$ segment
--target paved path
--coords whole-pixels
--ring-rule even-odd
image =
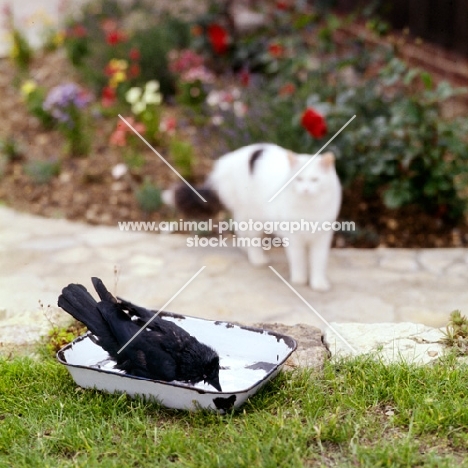
[[[19,344],[33,339],[50,327],[49,318],[54,323],[68,317],[55,306],[61,288],[71,282],[79,282],[91,289],[90,276],[100,276],[114,293],[145,306],[159,308],[179,290],[203,265],[207,267],[170,305],[167,310],[200,317],[249,323],[260,322],[304,323],[324,327],[311,310],[267,268],[253,268],[237,248],[188,248],[186,235],[122,232],[116,227],[98,227],[56,219],[46,219],[16,212],[0,206],[0,342]],[[407,250],[391,249],[361,250],[357,249],[333,249],[328,274],[334,289],[327,293],[317,293],[304,286],[296,289],[329,322],[414,322],[434,326],[444,326],[450,311],[457,308],[468,314],[468,250],[460,249]],[[282,276],[287,277],[287,266],[283,250],[279,249],[271,255],[271,264]]]

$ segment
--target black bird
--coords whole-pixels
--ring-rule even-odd
[[[92,282],[101,300],[97,303],[82,284],[71,284],[64,288],[58,299],[58,305],[76,319],[86,325],[95,338],[97,343],[116,361],[115,367],[135,376],[165,381],[177,380],[194,384],[201,381],[208,383],[218,390],[222,391],[219,381],[219,356],[212,348],[200,342],[186,331],[172,322],[158,316],[154,318],[155,312],[135,305],[120,298],[115,298],[106,288],[100,279],[93,277]],[[152,318],[152,322],[132,341],[119,354],[118,351]]]

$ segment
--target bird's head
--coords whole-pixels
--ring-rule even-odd
[[[209,361],[205,364],[203,378],[204,382],[209,384],[221,392],[222,390],[219,380],[219,358],[217,354]]]
[[[181,362],[181,370],[186,380],[192,383],[196,383],[202,381],[211,385],[218,391],[222,391],[219,380],[219,356],[212,348],[204,344],[200,343],[194,338],[190,345],[185,350],[185,355]]]

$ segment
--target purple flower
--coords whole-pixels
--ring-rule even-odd
[[[90,95],[76,84],[74,83],[66,83],[52,88],[48,94],[43,104],[43,109],[51,113],[52,116],[60,122],[64,123],[73,124],[73,116],[72,116],[74,109],[82,109],[91,102]]]

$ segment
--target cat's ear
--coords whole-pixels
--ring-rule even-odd
[[[287,156],[290,167],[293,168],[298,162],[298,160],[295,154],[291,151],[287,151]]]
[[[327,152],[322,154],[321,157],[321,166],[326,169],[328,169],[334,166],[335,162],[335,158],[334,154],[330,151]]]

